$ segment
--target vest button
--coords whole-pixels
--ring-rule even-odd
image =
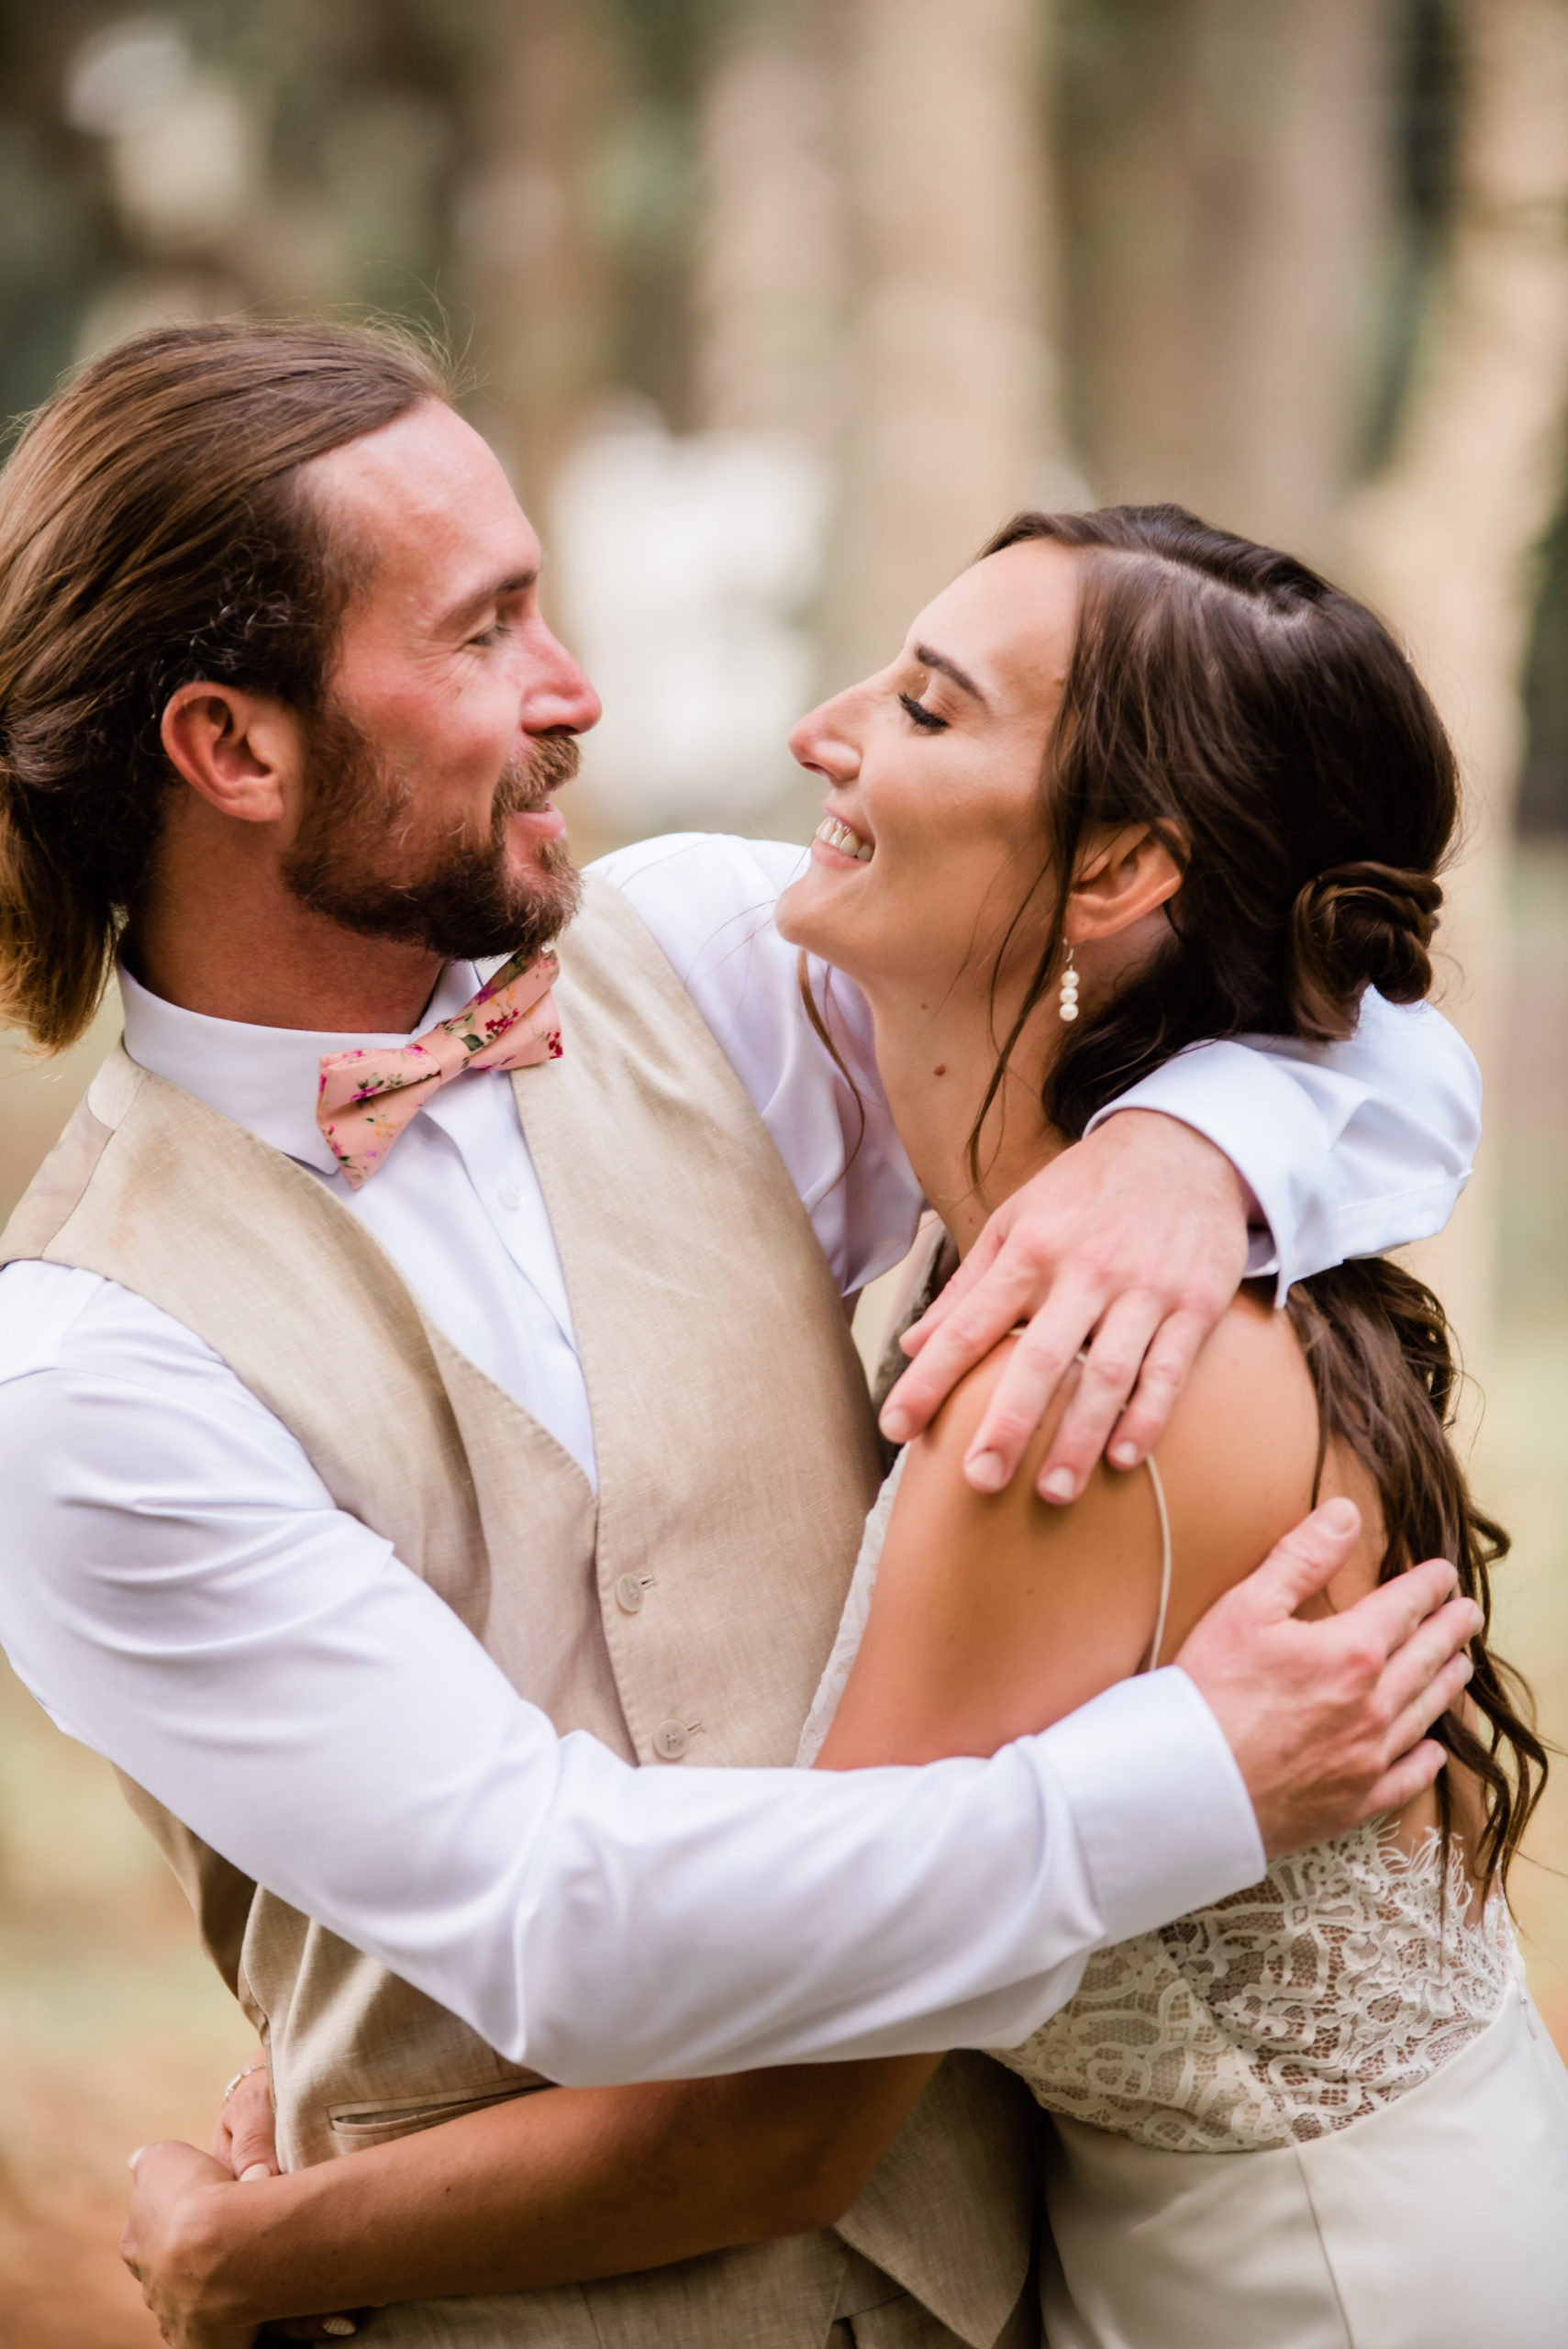
[[[667,1761],[677,1761],[683,1757],[687,1748],[688,1733],[684,1726],[675,1719],[669,1719],[660,1723],[653,1733],[652,1742],[656,1754]]]
[[[640,1578],[628,1572],[619,1576],[614,1586],[616,1598],[622,1610],[629,1614],[638,1613],[643,1603],[644,1592]]]

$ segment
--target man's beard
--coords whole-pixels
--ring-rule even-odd
[[[580,757],[576,738],[562,732],[539,735],[501,772],[488,830],[450,832],[428,850],[418,871],[388,871],[411,852],[417,834],[417,788],[410,777],[389,765],[341,710],[328,709],[310,725],[302,825],[283,865],[285,885],[301,902],[360,935],[418,945],[449,960],[539,952],[560,934],[575,912],[582,886],[562,839],[541,841],[533,865],[520,874],[507,866],[509,818],[538,806],[577,773]]]

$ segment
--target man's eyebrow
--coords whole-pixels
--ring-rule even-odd
[[[913,649],[913,657],[921,665],[942,674],[978,701],[982,707],[986,707],[986,696],[973,678],[955,662],[927,645],[917,643]]]
[[[512,573],[500,579],[492,581],[444,614],[440,624],[443,628],[459,625],[490,605],[510,596],[526,592],[538,584],[539,567],[536,565]]]

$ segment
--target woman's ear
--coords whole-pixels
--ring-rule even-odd
[[[1065,938],[1073,946],[1113,938],[1133,927],[1170,900],[1183,885],[1183,868],[1168,844],[1146,824],[1131,824],[1102,831],[1082,856],[1066,907]]]
[[[242,821],[264,823],[281,820],[295,804],[303,766],[303,740],[298,718],[284,706],[261,696],[204,680],[183,686],[171,696],[161,720],[161,738],[165,753],[185,782],[218,812]]]

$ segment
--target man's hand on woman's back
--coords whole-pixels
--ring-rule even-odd
[[[1175,1659],[1211,1707],[1241,1769],[1270,1857],[1331,1839],[1368,1818],[1398,1810],[1433,1782],[1445,1760],[1444,1749],[1425,1733],[1459,1698],[1473,1669],[1463,1649],[1484,1623],[1478,1606],[1455,1593],[1455,1569],[1443,1560],[1418,1564],[1337,1615],[1303,1622],[1296,1610],[1327,1586],[1348,1561],[1360,1531],[1360,1514],[1351,1502],[1336,1498],[1317,1510],[1282,1540],[1261,1567],[1225,1595],[1198,1623]]]

